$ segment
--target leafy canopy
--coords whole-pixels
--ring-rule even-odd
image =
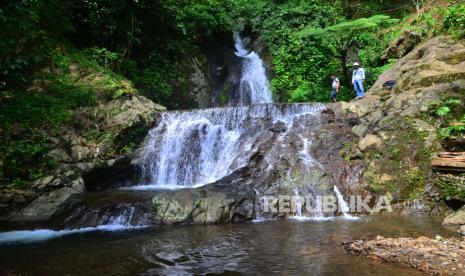
[[[349,44],[361,33],[367,31],[375,30],[381,26],[390,24],[395,23],[399,20],[395,19],[392,19],[388,16],[384,15],[377,15],[367,18],[362,18],[351,21],[345,21],[335,25],[330,26],[326,28],[321,28],[307,27],[296,33],[296,35],[300,37],[317,36],[328,36],[334,40],[339,48],[346,48],[350,46]]]

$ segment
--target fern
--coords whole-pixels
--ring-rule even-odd
[[[452,137],[450,136],[455,136],[463,134],[465,134],[465,126],[459,125],[455,126],[450,126],[443,128],[440,129],[439,134],[440,138],[442,139],[446,139]]]
[[[450,99],[446,101],[445,100],[444,105],[451,107],[456,106],[460,106],[462,102],[461,100],[455,99]]]
[[[447,106],[443,106],[438,109],[437,108],[436,115],[437,115],[441,117],[444,117],[448,115],[451,111],[451,109]]]

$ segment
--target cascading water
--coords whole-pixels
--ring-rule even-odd
[[[291,126],[296,118],[306,115],[318,115],[321,109],[321,105],[308,105],[304,104],[284,105],[263,104],[251,106],[216,108],[201,110],[169,112],[164,113],[160,124],[150,131],[148,142],[144,150],[145,158],[142,168],[144,179],[144,184],[162,188],[177,187],[195,187],[211,183],[224,177],[244,165],[253,152],[252,148],[259,134],[265,130],[267,126],[263,121],[268,120],[268,125],[279,121]]]
[[[351,220],[356,220],[360,218],[353,216],[349,214],[350,210],[350,209],[348,205],[344,199],[341,193],[337,187],[338,186],[334,186],[334,192],[337,198],[339,208],[343,215],[343,218]]]
[[[214,108],[202,110],[167,112],[162,115],[161,123],[149,133],[149,141],[145,149],[145,161],[142,167],[145,185],[168,188],[179,187],[195,187],[214,182],[224,177],[234,170],[241,167],[249,156],[256,134],[263,130],[257,122],[265,118],[271,118],[274,122],[279,120],[290,123],[296,116],[315,112],[317,108],[304,105],[298,105],[288,108],[271,105],[257,105],[272,103],[272,97],[262,60],[255,52],[247,50],[239,34],[235,32],[234,37],[237,56],[241,58],[242,64],[242,72],[239,93],[239,107]]]
[[[235,55],[242,59],[242,74],[240,82],[239,101],[240,105],[267,103],[272,103],[272,96],[265,70],[263,63],[258,54],[245,48],[243,40],[238,33],[234,33],[234,38],[236,51]]]
[[[246,165],[250,158],[256,151],[255,147],[259,142],[259,137],[274,125],[280,123],[284,128],[277,141],[276,148],[264,156],[268,164],[266,170],[273,171],[278,161],[290,153],[290,149],[280,148],[281,144],[293,144],[296,139],[301,141],[301,147],[296,153],[299,159],[298,164],[301,173],[318,177],[323,168],[309,153],[313,134],[311,127],[318,127],[319,115],[323,109],[323,105],[296,104],[284,105],[272,104],[271,93],[263,64],[258,54],[247,49],[243,40],[238,33],[234,35],[236,54],[242,61],[242,73],[239,94],[239,106],[183,111],[163,112],[161,122],[150,131],[144,151],[144,160],[141,167],[144,181],[136,189],[147,187],[166,189],[167,188],[196,187],[212,183],[227,176],[236,170]],[[307,193],[316,195],[322,192],[314,185],[315,179],[308,179],[301,189],[294,188],[296,195]],[[314,218],[323,220],[331,218],[324,216],[321,210],[312,216],[305,216],[299,206],[295,218],[301,219]],[[292,182],[290,167],[286,179]],[[257,211],[256,218],[261,221],[261,214]],[[255,189],[257,196],[262,192]]]

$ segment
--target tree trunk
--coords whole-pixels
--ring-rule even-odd
[[[343,74],[343,82],[348,86],[352,85],[351,84],[351,78],[350,73],[347,66],[347,55],[348,51],[346,50],[341,50],[340,52],[340,56],[341,66]]]

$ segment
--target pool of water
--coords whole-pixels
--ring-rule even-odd
[[[70,234],[52,239],[26,243],[0,244],[0,274],[43,275],[62,275],[66,274],[79,275],[135,275],[243,274],[372,275],[421,275],[416,270],[398,267],[347,254],[341,246],[341,241],[365,238],[375,238],[377,234],[389,237],[398,237],[403,236],[416,237],[422,235],[433,237],[438,234],[447,237],[456,234],[441,227],[441,218],[427,217],[380,216],[376,217],[364,217],[360,220],[302,221],[291,220],[269,221],[260,223],[199,226],[184,226],[118,231],[92,231]]]

